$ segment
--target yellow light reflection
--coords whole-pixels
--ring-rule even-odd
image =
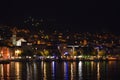
[[[20,66],[18,62],[16,62],[15,65],[16,75],[19,76],[20,74],[19,75],[20,69],[19,68]]]
[[[44,63],[42,60],[41,65],[41,73],[43,73],[43,74],[40,75],[43,77],[44,77]]]
[[[9,64],[5,65],[7,66],[7,76],[11,75],[10,74],[9,69],[10,71],[10,65]]]
[[[97,66],[97,80],[100,80],[100,63],[98,61]]]
[[[92,60],[91,65],[91,71],[95,70],[94,69],[94,62]]]
[[[46,67],[46,63],[44,63],[44,80],[47,80],[47,75],[46,70],[47,72]]]
[[[3,64],[0,64],[0,71],[1,79],[4,75],[3,70]]]
[[[74,80],[73,74],[74,76],[73,72],[74,68],[73,67],[73,63],[71,63],[71,80]]]
[[[8,76],[10,76],[9,69],[9,64],[0,64],[0,80],[1,80],[5,79],[6,80],[6,79],[9,80]]]

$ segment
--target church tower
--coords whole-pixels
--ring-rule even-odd
[[[13,32],[12,39],[12,43],[15,47],[16,45],[16,41],[17,35],[16,37],[17,32],[17,28],[16,27],[12,29],[12,34]]]

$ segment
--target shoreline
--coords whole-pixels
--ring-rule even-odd
[[[98,62],[107,61],[105,62],[110,61],[120,61],[120,59],[32,59],[27,58],[23,59],[12,59],[0,60],[0,64],[7,64],[11,62],[41,62],[42,61],[49,62],[53,61],[60,62],[66,61],[71,62],[86,61],[91,61]]]

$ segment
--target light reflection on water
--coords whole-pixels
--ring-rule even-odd
[[[79,77],[79,80],[82,80],[82,62],[81,61],[77,64],[79,64],[78,71],[79,75],[78,73]]]
[[[97,80],[100,80],[100,63],[97,63]]]
[[[52,71],[51,76],[52,74],[52,80],[56,80],[56,63],[57,62],[53,61],[51,67],[52,67]]]
[[[74,62],[66,62],[68,61],[62,62],[56,62],[54,61],[50,62],[46,62],[42,61],[40,62],[12,62],[9,64],[0,64],[0,80],[113,80],[120,76],[120,62],[115,61],[103,62],[84,61]]]

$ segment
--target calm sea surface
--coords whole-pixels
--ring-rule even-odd
[[[70,62],[65,61],[61,62],[54,62],[56,61],[49,62],[45,62],[41,61],[43,62],[10,62],[10,64],[0,64],[0,80],[120,80],[120,62],[118,61],[99,62],[89,61]]]

